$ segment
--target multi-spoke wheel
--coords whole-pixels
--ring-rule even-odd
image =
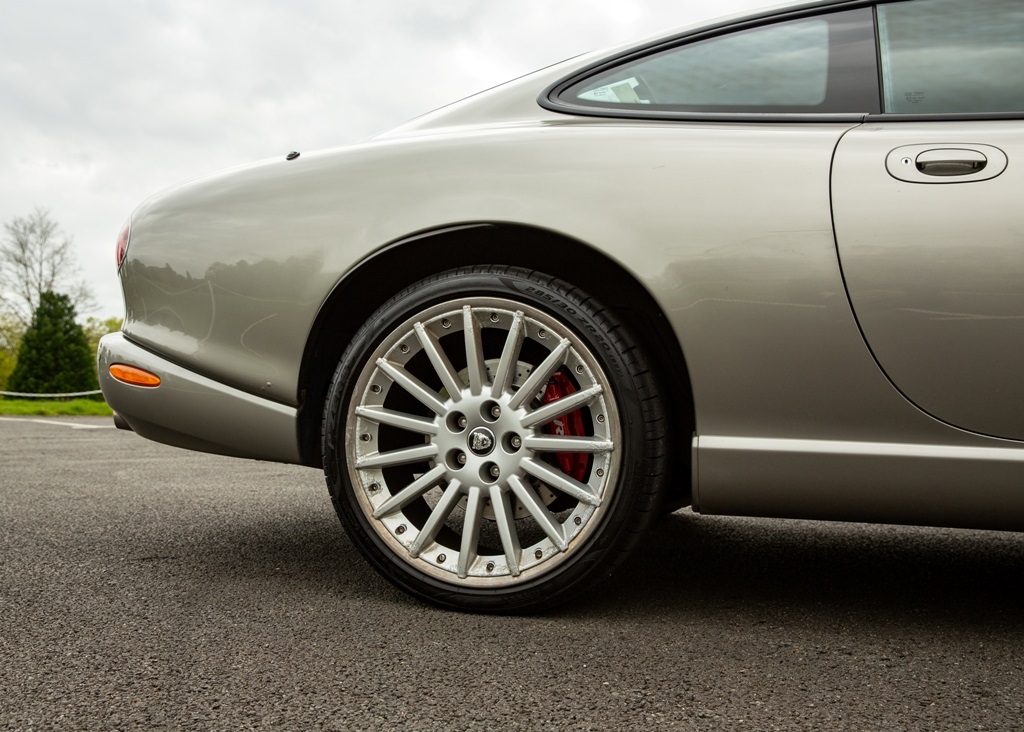
[[[491,267],[449,272],[417,284],[382,306],[359,332],[341,360],[330,390],[324,428],[325,469],[336,509],[356,544],[384,575],[404,589],[432,602],[461,609],[523,611],[567,599],[586,581],[607,573],[624,555],[654,514],[661,491],[662,415],[649,371],[628,335],[590,297],[558,280],[511,268]]]

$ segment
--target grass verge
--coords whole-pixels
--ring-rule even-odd
[[[113,412],[105,402],[87,399],[55,400],[33,400],[0,398],[0,414],[9,415],[54,416],[66,415],[71,416],[110,416]]]

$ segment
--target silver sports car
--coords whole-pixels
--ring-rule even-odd
[[[723,22],[568,61],[442,109],[357,146],[285,156],[213,175],[156,195],[135,209],[116,246],[126,310],[123,332],[103,338],[98,355],[103,390],[119,424],[147,438],[190,449],[323,468],[337,513],[359,550],[389,580],[419,598],[447,607],[496,612],[528,611],[573,598],[618,565],[661,512],[688,505],[698,512],[1009,529],[1024,526],[1024,4],[1016,0],[826,1]]]

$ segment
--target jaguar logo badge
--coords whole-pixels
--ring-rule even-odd
[[[495,439],[493,433],[488,429],[484,427],[478,427],[469,434],[468,441],[469,448],[476,456],[484,456],[490,453],[494,447]]]

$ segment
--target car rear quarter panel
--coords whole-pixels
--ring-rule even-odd
[[[684,124],[564,118],[540,123],[448,130],[260,164],[206,178],[152,199],[139,210],[123,278],[128,308],[125,331],[130,338],[194,370],[248,392],[291,405],[298,403],[300,361],[311,324],[332,287],[369,253],[417,232],[468,222],[512,222],[557,232],[605,252],[650,289],[681,340],[692,380],[698,433],[714,435],[759,435],[847,440],[931,439],[947,429],[910,407],[880,374],[861,339],[844,292],[835,252],[829,202],[829,172],[834,145],[849,125]],[[515,263],[515,252],[480,250],[480,262]],[[393,293],[386,280],[378,283],[381,301]],[[446,262],[424,262],[426,270],[443,271]]]

